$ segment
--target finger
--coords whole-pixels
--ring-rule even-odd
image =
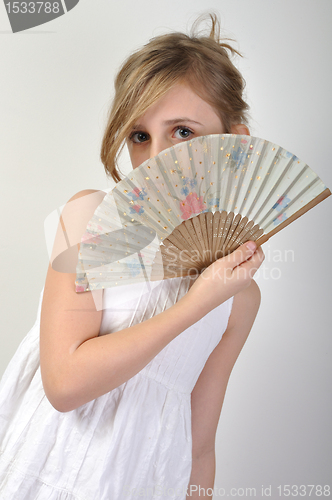
[[[234,268],[238,266],[249,259],[253,256],[257,248],[257,247],[256,243],[252,241],[249,241],[239,247],[234,251],[230,254],[225,257],[224,258],[227,263],[230,267]]]
[[[241,279],[247,280],[251,280],[263,262],[265,258],[264,252],[259,247],[249,260],[243,262],[233,270],[233,274],[236,274],[237,278],[241,276]]]
[[[261,247],[258,247],[251,257],[246,261],[258,260],[257,261],[263,260],[262,261],[265,259],[265,255]],[[242,264],[243,263],[239,264],[242,265]]]

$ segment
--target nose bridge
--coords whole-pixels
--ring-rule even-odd
[[[168,148],[172,145],[170,140],[163,134],[157,134],[151,137],[150,157],[153,157],[159,154],[163,150]]]

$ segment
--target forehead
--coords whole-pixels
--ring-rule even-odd
[[[141,123],[145,121],[158,120],[162,120],[165,122],[171,122],[180,118],[188,120],[199,121],[202,119],[208,119],[212,117],[218,116],[215,111],[209,103],[203,99],[194,91],[190,85],[181,82],[176,84],[154,103],[150,106],[146,112],[141,116],[137,122]]]

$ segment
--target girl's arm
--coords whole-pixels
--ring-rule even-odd
[[[204,497],[204,490],[213,489],[215,476],[215,437],[228,381],[235,362],[247,338],[257,314],[260,302],[260,292],[256,283],[252,281],[251,285],[237,294],[234,298],[232,310],[227,328],[221,340],[208,359],[196,383],[191,395],[192,417],[192,453],[193,457],[192,470],[188,491],[188,498],[194,499]],[[212,497],[206,493],[205,497]]]
[[[76,272],[59,272],[49,266],[45,285],[41,316],[40,349],[42,379],[46,394],[53,406],[60,411],[70,411],[110,391],[130,379],[152,360],[167,344],[183,331],[203,317],[212,309],[249,285],[254,271],[261,263],[263,259],[261,249],[254,252],[243,246],[231,255],[218,261],[208,268],[179,302],[164,312],[142,323],[108,335],[98,336],[102,317],[102,311],[96,311],[92,292],[75,293]],[[71,212],[64,209],[67,234],[66,240],[77,242],[77,230],[82,235],[95,209],[101,200],[96,192],[95,206],[91,201],[90,192],[80,192],[72,200],[81,199],[82,207]],[[62,263],[70,270],[75,269],[78,251],[68,253],[69,263]]]

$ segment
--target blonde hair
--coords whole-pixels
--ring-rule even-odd
[[[249,107],[243,99],[243,94],[245,82],[241,74],[231,61],[230,57],[240,53],[231,46],[220,39],[220,24],[218,18],[215,14],[209,14],[211,29],[209,35],[199,35],[198,27],[202,20],[201,16],[194,24],[190,35],[176,32],[159,36],[150,40],[145,46],[130,56],[123,64],[115,80],[115,95],[102,142],[101,157],[106,173],[112,176],[115,181],[121,180],[117,165],[117,159],[134,124],[157,100],[168,92],[175,84],[184,81],[192,87],[196,94],[210,104],[219,116],[225,128],[225,133],[229,133],[232,124],[247,123],[246,112]]]

